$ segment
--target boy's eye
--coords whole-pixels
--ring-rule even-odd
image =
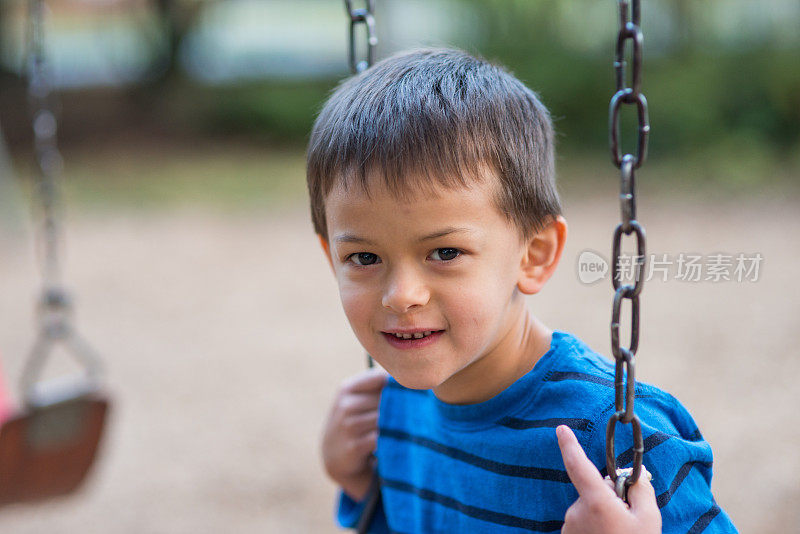
[[[442,261],[450,261],[458,257],[461,253],[458,249],[452,248],[440,248],[435,250],[432,254],[432,256],[438,255],[440,258],[433,258]]]
[[[351,255],[346,259],[352,259],[355,264],[362,266],[371,265],[377,262],[378,258],[377,254],[369,253],[356,253]]]

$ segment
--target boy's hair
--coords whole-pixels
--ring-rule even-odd
[[[347,80],[338,87],[321,110],[311,134],[307,156],[307,178],[314,231],[328,240],[324,201],[337,182],[349,189],[354,179],[369,196],[369,177],[381,176],[389,192],[401,200],[419,192],[433,193],[438,185],[449,189],[468,186],[470,182],[483,179],[488,168],[499,178],[495,201],[497,209],[519,229],[521,238],[528,239],[550,219],[562,212],[555,184],[553,128],[548,111],[533,92],[506,70],[461,51],[446,49],[425,49],[397,54],[378,63],[361,74]]]

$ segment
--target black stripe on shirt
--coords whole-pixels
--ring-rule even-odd
[[[615,388],[614,379],[606,378],[586,373],[576,372],[552,371],[545,376],[544,381],[550,381],[555,382],[573,380],[587,382],[596,384],[610,388]],[[635,392],[636,398],[646,398],[641,391],[641,384],[635,384]]]
[[[568,474],[563,470],[536,467],[503,463],[481,457],[457,448],[445,445],[425,437],[415,435],[399,430],[380,428],[381,436],[403,441],[407,441],[417,445],[485,470],[502,475],[523,478],[565,483],[571,483]]]
[[[592,431],[594,426],[592,421],[588,419],[572,418],[555,418],[539,420],[532,420],[509,417],[505,417],[497,422],[498,425],[513,429],[550,428],[554,428],[560,425],[568,425],[572,430],[583,431]]]
[[[643,394],[636,390],[635,395],[635,400],[646,399],[653,398],[653,395]],[[611,411],[615,408],[615,402],[613,399],[604,409],[605,413]]]
[[[689,530],[686,534],[698,534],[704,531],[712,521],[721,511],[720,507],[714,502],[711,508],[700,517]]]
[[[697,441],[702,441],[703,437],[701,432],[699,428],[697,428],[686,438],[690,441],[696,442]]]
[[[688,475],[694,465],[703,462],[694,461],[686,463],[681,467],[667,490],[663,493],[657,496],[657,503],[659,508],[665,507],[669,502],[671,498]]]
[[[601,377],[587,373],[573,372],[554,371],[549,373],[544,380],[556,382],[570,380],[575,380],[593,383],[613,388],[614,386],[614,380]]]
[[[457,511],[464,515],[490,523],[525,529],[537,532],[548,532],[559,531],[563,525],[563,520],[539,521],[485,509],[465,504],[452,498],[424,488],[416,487],[405,482],[381,478],[381,483],[383,487],[414,494],[419,497]]]

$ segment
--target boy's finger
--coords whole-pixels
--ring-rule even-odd
[[[351,416],[347,422],[347,425],[350,431],[357,434],[362,434],[377,429],[378,417],[378,410],[373,410],[367,412],[358,414]]]
[[[381,391],[386,382],[388,374],[385,370],[378,368],[370,368],[354,376],[347,379],[342,385],[342,389],[350,392],[359,393],[376,393]]]
[[[600,473],[587,457],[585,453],[571,429],[564,425],[560,425],[556,430],[559,445],[564,463],[569,477],[581,497],[586,498],[588,494],[597,492],[599,487],[604,492],[608,490]]]
[[[340,413],[345,416],[359,414],[364,412],[377,411],[380,403],[380,396],[373,393],[349,393],[341,397],[338,407],[341,411]]]
[[[646,470],[643,465],[643,470],[636,483],[628,489],[628,500],[631,510],[634,515],[650,521],[654,520],[656,516],[660,519],[660,513],[655,496],[655,492]]]

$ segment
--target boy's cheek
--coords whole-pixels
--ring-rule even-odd
[[[357,291],[353,291],[345,287],[340,287],[340,296],[344,312],[352,328],[363,344],[364,340],[360,337],[371,328],[370,321],[371,307],[368,300],[363,293]]]

